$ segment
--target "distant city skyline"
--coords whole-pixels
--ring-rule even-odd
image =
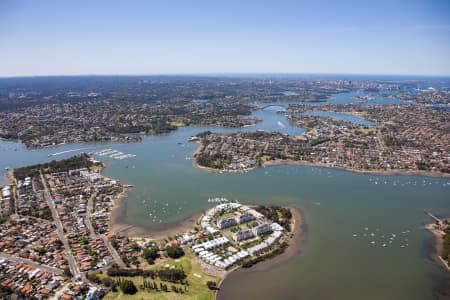
[[[0,4],[0,77],[71,75],[142,75],[259,73],[306,74],[360,74],[450,76],[450,0],[396,1],[243,1],[143,1],[124,2],[106,1],[48,1],[2,0]]]

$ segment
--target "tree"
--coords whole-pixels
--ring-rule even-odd
[[[149,264],[153,264],[155,259],[159,257],[159,255],[158,250],[154,247],[147,247],[149,248],[145,248],[143,252],[143,258],[146,259]]]
[[[140,263],[138,259],[136,259],[132,262],[136,267],[136,269],[139,269]]]
[[[138,251],[140,250],[140,246],[135,242],[133,242],[130,244],[130,248],[134,250],[134,251]]]
[[[107,287],[111,287],[113,286],[113,282],[111,278],[109,277],[103,277],[101,281],[103,285],[105,285]]]
[[[69,267],[67,266],[63,268],[64,275],[65,275],[69,277],[73,276],[72,275]]]
[[[57,249],[61,249],[63,245],[63,243],[58,239],[55,243],[55,248]]]
[[[214,281],[207,281],[206,285],[207,285],[210,290],[216,290],[217,288],[217,283]]]
[[[119,285],[121,289],[124,294],[128,294],[132,295],[136,293],[138,291],[136,287],[133,282],[134,281],[128,280],[124,280],[120,282]]]
[[[172,269],[171,268],[167,268],[165,269],[161,269],[157,271],[158,276],[161,280],[165,281],[176,282],[182,282],[186,277],[184,270],[176,268]]]
[[[113,280],[112,288],[112,292],[117,292],[117,285]]]
[[[89,274],[86,275],[88,276],[86,276],[88,280],[95,283],[100,284],[102,281],[98,275],[93,273]]]
[[[165,249],[168,256],[174,259],[178,258],[184,255],[184,252],[182,248],[178,246],[169,246]]]

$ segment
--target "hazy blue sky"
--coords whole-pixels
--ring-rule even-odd
[[[79,74],[157,74],[258,72],[268,73],[337,73],[450,75],[450,0],[331,1],[229,1],[199,1],[193,0],[165,1],[45,1],[0,0],[0,76]]]

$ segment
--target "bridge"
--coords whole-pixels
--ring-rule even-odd
[[[280,107],[284,109],[287,109],[288,107],[288,105],[286,104],[269,104],[265,105],[259,108],[262,110],[263,110],[270,107]]]

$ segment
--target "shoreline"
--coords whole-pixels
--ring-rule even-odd
[[[199,223],[200,218],[203,213],[199,213],[177,223],[162,228],[146,226],[124,222],[123,218],[126,212],[126,204],[128,200],[128,193],[134,187],[121,182],[124,187],[122,192],[117,195],[113,200],[111,209],[109,213],[109,232],[115,234],[120,234],[130,238],[143,238],[155,240],[169,237],[179,233],[188,228],[192,228]],[[102,166],[100,169],[100,173],[109,166],[106,163],[102,162]]]
[[[293,217],[293,221],[292,230],[289,234],[289,244],[283,253],[258,263],[250,268],[244,268],[240,266],[234,268],[228,271],[218,283],[218,288],[215,293],[214,300],[226,300],[220,294],[221,287],[226,283],[226,279],[234,274],[243,273],[261,272],[269,270],[275,266],[280,265],[301,254],[306,238],[306,232],[305,227],[306,225],[303,212],[301,208],[297,206],[285,206],[291,210]]]
[[[392,176],[399,175],[410,176],[414,175],[421,176],[439,178],[450,178],[450,174],[418,170],[370,170],[356,169],[338,166],[331,165],[319,162],[298,161],[288,160],[281,160],[277,161],[270,161],[263,163],[263,166],[289,165],[299,165],[315,167],[320,167],[333,169],[362,174],[376,175],[385,176]]]
[[[287,208],[289,208],[292,214],[292,228],[288,235],[288,246],[283,253],[258,263],[248,269],[241,266],[236,266],[227,271],[220,271],[205,264],[196,258],[196,263],[198,263],[202,271],[209,275],[220,278],[217,284],[218,289],[215,291],[213,299],[218,300],[222,299],[219,293],[220,288],[228,277],[235,273],[242,272],[261,272],[286,262],[302,253],[303,248],[306,237],[305,223],[302,209],[298,206],[288,205]],[[164,228],[152,228],[144,226],[126,223],[121,220],[126,210],[126,204],[129,188],[125,188],[123,192],[114,199],[112,208],[110,212],[110,232],[123,235],[129,238],[140,238],[154,240],[163,239],[192,229],[200,222],[203,212],[190,217],[180,222]]]
[[[203,146],[200,144],[193,154],[193,165],[198,168],[207,171],[211,173],[241,173],[255,170],[262,167],[266,167],[282,165],[296,165],[327,168],[346,171],[360,174],[364,174],[386,176],[404,175],[405,176],[421,176],[437,178],[450,178],[450,174],[418,170],[368,170],[356,169],[339,166],[331,165],[319,162],[300,161],[288,160],[273,160],[264,162],[260,167],[255,167],[244,171],[238,172],[233,172],[225,170],[221,170],[199,165],[196,160],[195,155],[203,150]]]
[[[110,233],[119,234],[131,238],[139,238],[154,239],[154,240],[166,238],[185,231],[190,230],[197,225],[198,221],[202,214],[202,213],[197,214],[179,222],[172,224],[160,228],[140,225],[128,223],[123,221],[123,217],[126,211],[127,191],[126,189],[120,196],[114,200],[113,206],[110,212]]]
[[[196,155],[202,151],[204,147],[200,141],[196,141],[196,142],[198,145],[197,149],[196,149],[192,155],[193,160],[192,158],[193,166],[195,167],[206,171],[212,173],[219,173],[223,172],[221,170],[208,167],[204,166],[198,164],[196,160]]]
[[[450,272],[450,267],[447,263],[440,255],[443,249],[443,232],[435,228],[434,227],[435,223],[432,223],[425,225],[425,228],[433,234],[434,241],[433,246],[434,250],[433,253],[432,258],[441,265],[448,271]]]
[[[4,177],[6,182],[8,183],[6,184],[13,184],[15,181],[14,174],[12,170],[7,170]]]

